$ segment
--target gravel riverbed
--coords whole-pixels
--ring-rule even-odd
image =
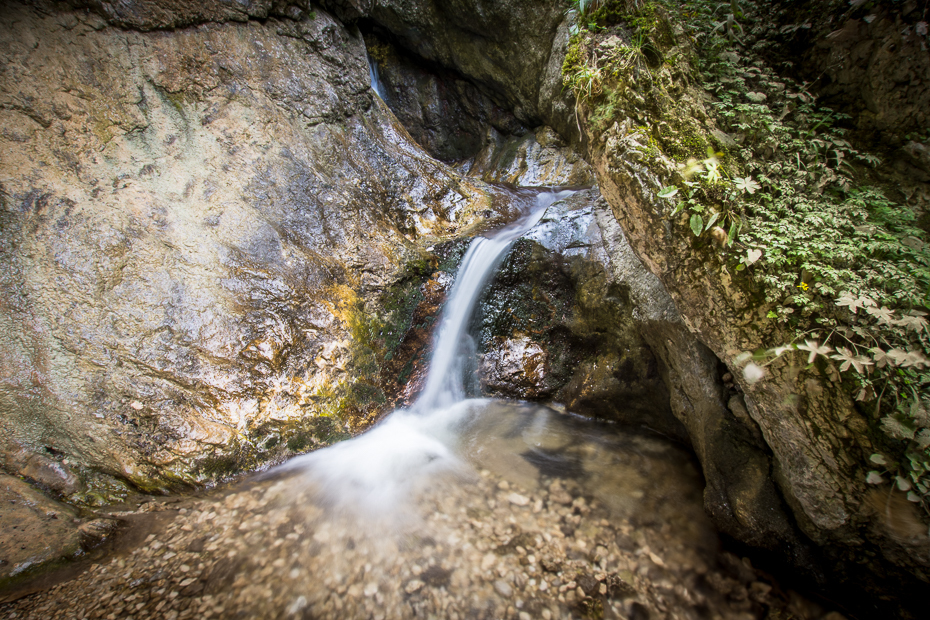
[[[701,475],[685,451],[655,436],[627,433],[536,407],[502,405],[483,415],[464,432],[457,447],[465,466],[421,484],[404,509],[348,510],[324,501],[312,476],[298,469],[241,480],[204,497],[150,502],[130,513],[111,511],[110,516],[124,519],[146,511],[160,514],[150,533],[134,531],[139,543],[94,563],[73,579],[0,608],[6,618],[371,618],[528,619],[581,618],[719,618],[723,619],[784,618],[839,620],[843,617],[784,589],[745,560],[720,550],[718,538],[701,507]]]

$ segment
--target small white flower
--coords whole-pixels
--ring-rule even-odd
[[[765,372],[763,368],[751,361],[743,370],[743,374],[745,379],[750,385],[754,384],[764,377]]]

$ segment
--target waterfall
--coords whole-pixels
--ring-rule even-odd
[[[384,101],[385,99],[385,93],[383,85],[381,82],[377,62],[369,55],[367,55],[371,87],[380,98]]]
[[[464,390],[462,386],[462,374],[464,358],[461,351],[462,340],[477,301],[487,282],[500,264],[514,241],[534,227],[552,203],[573,193],[570,189],[559,192],[545,192],[537,195],[535,207],[521,219],[487,238],[479,237],[473,240],[462,261],[445,307],[424,389],[413,407],[414,412],[425,413],[452,405],[464,399]]]
[[[470,347],[466,330],[478,299],[486,284],[497,269],[513,243],[537,224],[551,204],[571,194],[571,190],[541,192],[537,194],[534,206],[518,221],[488,236],[475,238],[464,256],[443,311],[424,388],[416,402],[408,409],[396,410],[375,427],[359,437],[291,460],[285,467],[305,469],[310,483],[316,487],[331,506],[346,509],[366,509],[379,515],[404,510],[403,501],[412,490],[437,473],[462,470],[462,463],[454,451],[457,427],[482,400],[466,398],[463,382]]]

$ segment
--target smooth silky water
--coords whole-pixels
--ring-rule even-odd
[[[418,400],[408,409],[396,411],[362,436],[294,459],[270,472],[241,481],[202,498],[152,506],[166,516],[138,547],[102,561],[10,617],[39,617],[65,608],[76,617],[91,617],[99,609],[115,617],[394,618],[745,617],[746,604],[729,601],[714,584],[718,539],[702,509],[702,479],[688,452],[660,438],[594,422],[540,405],[467,397],[462,378],[474,371],[467,327],[479,295],[515,240],[534,227],[551,204],[572,192],[543,191],[521,220],[491,235],[475,238],[465,255],[443,312],[425,385]]]

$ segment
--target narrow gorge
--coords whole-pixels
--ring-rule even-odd
[[[920,2],[636,0],[21,0],[0,7],[0,524],[0,616],[12,618],[746,618],[831,620],[922,616],[930,579],[930,105],[930,6]]]

